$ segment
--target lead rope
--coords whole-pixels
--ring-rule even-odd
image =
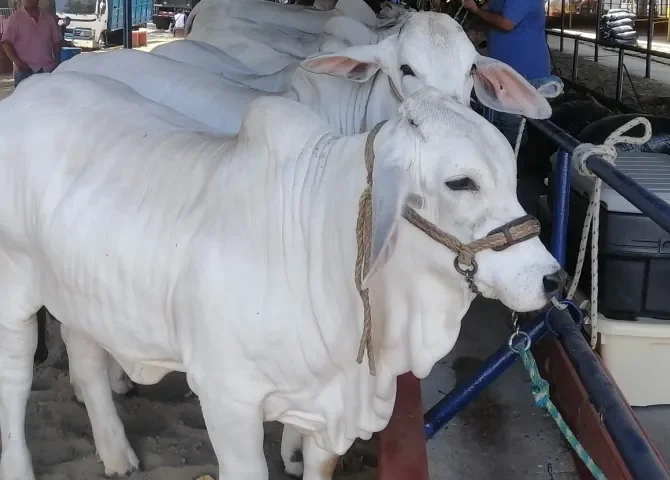
[[[591,328],[590,337],[592,350],[596,348],[597,342],[598,304],[598,281],[599,223],[602,180],[591,172],[586,165],[586,160],[593,155],[598,155],[607,162],[613,165],[617,157],[616,145],[623,143],[640,145],[650,141],[652,130],[650,122],[645,117],[637,117],[623,125],[610,134],[602,145],[595,145],[588,143],[580,144],[573,152],[572,156],[579,173],[584,176],[595,178],[592,192],[583,227],[575,273],[567,292],[567,298],[571,299],[574,297],[583,268],[589,233],[591,229],[591,285],[589,315]],[[638,125],[644,125],[644,134],[640,137],[634,137],[623,135]]]
[[[530,351],[531,343],[530,338],[526,333],[523,337],[521,346],[515,346],[513,343],[514,336],[510,338],[510,349],[519,355],[530,377],[532,384],[532,393],[535,403],[538,407],[546,410],[552,418],[565,438],[576,454],[582,461],[586,467],[596,480],[606,480],[606,477],[581,444],[564,420],[556,407],[550,399],[550,384],[541,376],[534,358]]]

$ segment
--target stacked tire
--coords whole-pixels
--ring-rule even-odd
[[[600,30],[600,39],[624,45],[637,45],[638,35],[634,28],[635,26],[636,15],[625,9],[611,9],[601,17],[599,26]]]

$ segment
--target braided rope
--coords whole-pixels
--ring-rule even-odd
[[[579,145],[573,152],[572,156],[578,171],[582,176],[595,177],[593,189],[590,199],[582,232],[574,276],[568,289],[567,298],[572,299],[575,294],[583,269],[589,233],[591,229],[591,282],[590,303],[591,347],[595,349],[597,344],[598,302],[598,282],[599,278],[598,263],[600,202],[602,185],[602,180],[593,174],[586,165],[587,159],[593,155],[598,155],[609,164],[614,164],[617,157],[616,145],[621,143],[636,144],[643,144],[650,140],[652,134],[650,121],[643,117],[637,117],[618,128],[610,134],[602,145],[595,145],[587,143]],[[643,125],[645,131],[641,137],[634,137],[623,135],[638,125]]]
[[[363,329],[356,361],[361,364],[366,350],[368,354],[368,363],[370,375],[376,376],[376,365],[373,345],[371,315],[368,289],[362,289],[362,282],[368,270],[371,252],[372,220],[372,176],[374,160],[374,140],[378,132],[386,122],[379,122],[368,135],[366,140],[364,157],[367,174],[367,185],[359,200],[359,211],[356,228],[357,240],[357,254],[355,270],[355,284],[363,303],[364,318]]]
[[[540,374],[536,363],[531,352],[524,348],[518,352],[524,366],[528,372],[532,383],[532,392],[536,405],[541,408],[546,409],[558,427],[561,432],[575,452],[596,480],[606,480],[606,477],[595,463],[588,453],[583,447],[572,431],[563,419],[559,411],[550,399],[549,392],[549,384]]]

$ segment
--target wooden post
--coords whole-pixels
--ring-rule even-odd
[[[423,423],[423,411],[421,397],[420,381],[410,373],[397,378],[397,397],[393,413],[388,426],[380,433],[379,459],[378,463],[377,480],[429,480],[428,473],[426,442]]]

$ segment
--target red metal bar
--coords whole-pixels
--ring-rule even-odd
[[[391,419],[387,427],[380,434],[380,439],[377,480],[428,480],[428,472],[426,442],[423,423],[423,411],[421,397],[420,381],[411,374],[405,374],[397,379],[397,398]]]

